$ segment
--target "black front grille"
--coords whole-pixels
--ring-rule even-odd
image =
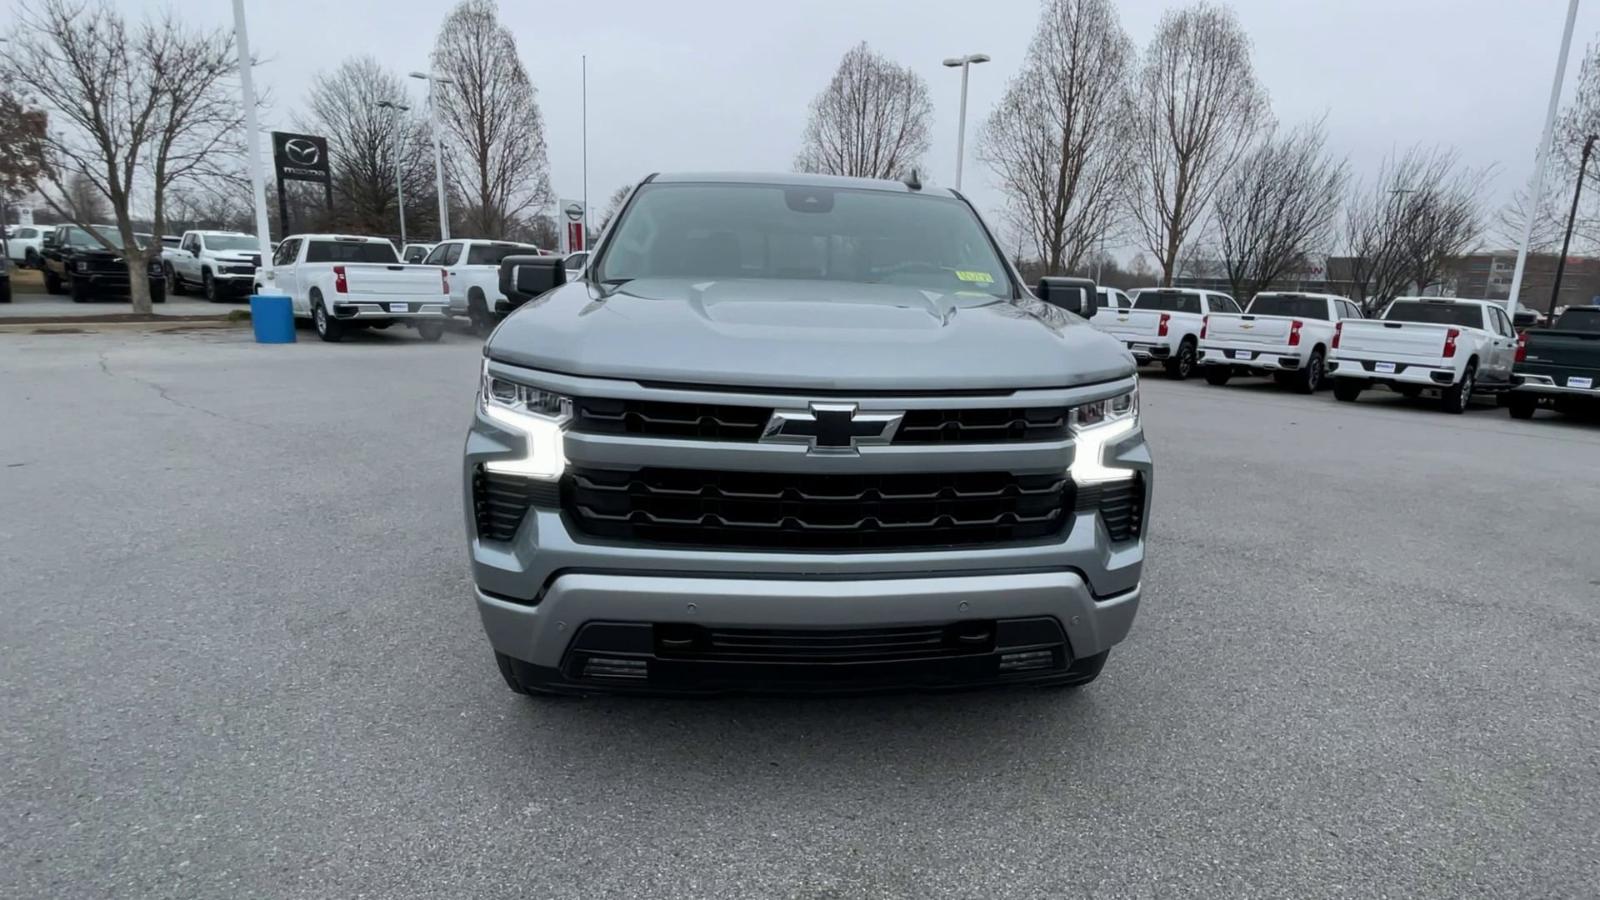
[[[769,408],[666,402],[584,398],[575,401],[573,430],[580,432],[710,440],[757,441],[772,413]]]
[[[1142,475],[1124,480],[1084,485],[1077,489],[1076,509],[1081,512],[1094,511],[1098,513],[1112,541],[1125,541],[1141,536],[1145,499],[1145,487]]]
[[[721,548],[850,549],[918,549],[1040,540],[1057,536],[1069,524],[1073,485],[1064,474],[1020,475],[998,472],[855,475],[779,474],[660,469],[629,471],[578,469],[567,478],[561,504],[577,530],[592,537]]]
[[[554,507],[557,501],[557,486],[553,483],[539,482],[513,475],[488,472],[480,465],[474,471],[473,484],[474,514],[479,537],[486,540],[507,541],[513,538],[531,506],[536,505]]]
[[[742,442],[758,442],[774,410],[770,407],[593,398],[576,399],[573,430],[582,433],[622,434],[652,437]],[[908,409],[893,444],[905,445],[1034,442],[1063,440],[1068,436],[1066,407],[1024,407],[1016,408]],[[796,401],[796,409],[805,405]]]
[[[1011,408],[944,410],[908,410],[894,440],[896,444],[979,443],[996,443],[1063,440],[1068,436],[1066,407],[1039,407],[1035,408]]]
[[[723,661],[770,662],[813,664],[905,660],[987,653],[994,651],[996,629],[994,621],[972,621],[936,626],[842,630],[796,630],[712,628],[674,624],[654,626],[655,653],[660,657]]]

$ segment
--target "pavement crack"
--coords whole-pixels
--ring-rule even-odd
[[[113,379],[120,378],[135,382],[154,391],[164,401],[179,408],[236,424],[258,429],[269,430],[264,425],[235,417],[195,404],[184,401],[172,396],[168,388],[156,382],[130,374],[113,372],[108,363],[107,351],[102,350],[97,353],[99,367],[104,374]]]

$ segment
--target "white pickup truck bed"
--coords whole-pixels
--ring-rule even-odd
[[[1490,301],[1452,298],[1397,298],[1380,319],[1343,322],[1337,330],[1329,372],[1335,379],[1336,396],[1353,402],[1367,387],[1384,386],[1414,397],[1424,391],[1440,391],[1442,407],[1448,412],[1464,412],[1475,390],[1502,390],[1510,386],[1516,343],[1515,332],[1502,308]]]
[[[400,264],[393,246],[386,239],[339,235],[290,235],[283,240],[270,266],[259,273],[257,292],[289,295],[296,316],[311,319],[321,339],[338,342],[352,328],[366,326],[383,328],[396,323],[417,328],[424,340],[435,341],[443,334],[449,297],[445,272],[434,266]]]

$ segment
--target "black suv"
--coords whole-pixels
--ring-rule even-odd
[[[115,294],[126,295],[129,291],[128,267],[121,251],[108,249],[106,244],[119,248],[123,244],[116,226],[104,225],[91,226],[105,244],[84,228],[74,225],[60,225],[46,241],[42,252],[45,288],[51,295],[69,292],[74,302],[84,302]],[[151,300],[158,303],[166,301],[166,282],[160,260],[152,260],[147,263]]]

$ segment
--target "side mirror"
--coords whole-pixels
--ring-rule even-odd
[[[566,273],[560,258],[531,255],[506,256],[501,263],[499,271],[500,292],[517,303],[524,302],[566,283]]]
[[[1036,296],[1044,302],[1085,318],[1091,318],[1098,310],[1098,293],[1092,286],[1080,279],[1047,276],[1040,279],[1035,289]]]

